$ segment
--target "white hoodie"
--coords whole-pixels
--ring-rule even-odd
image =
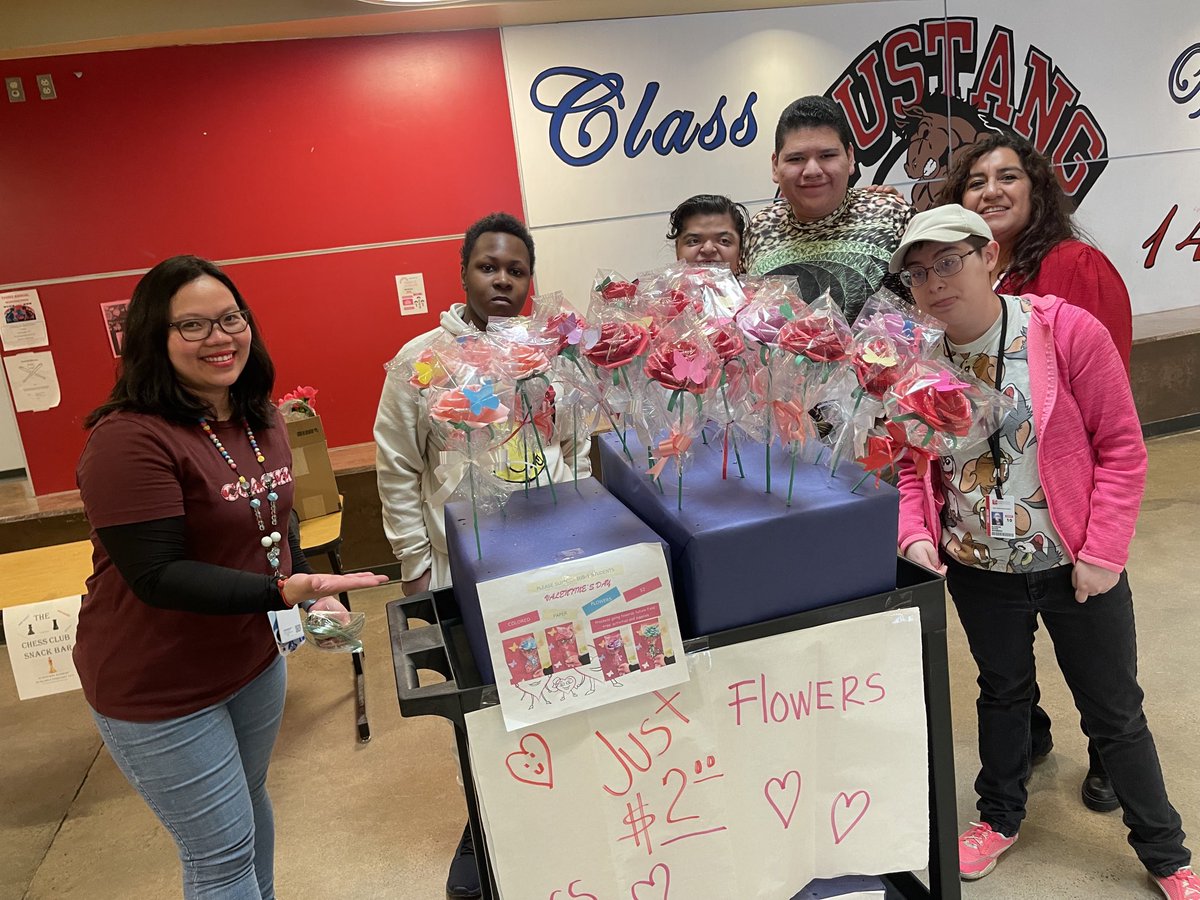
[[[464,319],[465,305],[460,302],[441,314],[440,327],[414,338],[401,349],[390,366],[382,392],[374,428],[377,451],[376,464],[378,488],[382,504],[384,531],[401,566],[401,579],[410,582],[432,568],[430,589],[446,586],[450,582],[444,527],[444,502],[457,486],[441,480],[437,472],[443,448],[436,433],[431,430],[426,400],[409,381],[411,364],[431,342],[446,333],[457,336],[476,329]],[[590,475],[590,438],[584,438],[576,447],[569,432],[545,448],[546,468],[556,484],[572,480],[571,461],[575,459],[580,479]],[[509,482],[514,490],[521,484]]]

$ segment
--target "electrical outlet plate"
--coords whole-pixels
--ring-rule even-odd
[[[45,100],[56,99],[56,92],[51,74],[36,75],[36,81],[41,99]]]
[[[5,77],[5,83],[6,93],[10,102],[24,102],[26,98],[24,91],[22,78],[13,76],[15,77]]]

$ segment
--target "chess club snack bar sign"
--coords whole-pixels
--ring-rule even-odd
[[[688,655],[689,682],[514,732],[507,732],[499,708],[491,707],[466,716],[470,757],[492,860],[502,896],[540,900],[682,900],[699,897],[789,898],[814,878],[923,869],[928,857],[927,747],[918,610],[897,610]]]

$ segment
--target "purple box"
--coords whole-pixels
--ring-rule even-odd
[[[592,477],[578,481],[578,493],[572,481],[556,485],[557,504],[547,487],[511,494],[503,517],[499,512],[478,518],[483,558],[478,559],[470,502],[447,503],[445,510],[447,545],[453,588],[482,684],[496,683],[484,628],[477,587],[478,583],[558,563],[567,558],[585,557],[640,543],[661,543],[658,536]],[[669,550],[664,544],[664,552],[669,560]]]
[[[773,493],[765,494],[765,454],[762,444],[738,443],[746,478],[739,478],[731,450],[728,461],[729,478],[721,480],[723,457],[721,440],[692,444],[693,458],[684,473],[682,511],[678,507],[674,464],[667,464],[661,493],[644,471],[631,467],[615,434],[605,434],[598,441],[604,485],[669,545],[676,604],[685,639],[893,590],[896,585],[899,494],[894,487],[868,478],[855,493],[850,491],[864,474],[856,463],[844,462],[832,479],[827,468],[797,462],[791,508],[785,505],[792,457],[778,446],[772,452]],[[638,460],[646,453],[629,434],[630,453]]]
[[[879,878],[872,876],[849,875],[831,879],[815,879],[790,900],[830,900],[851,896],[857,897],[863,895],[885,897],[885,886]]]

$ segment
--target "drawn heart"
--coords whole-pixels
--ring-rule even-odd
[[[540,734],[530,733],[520,738],[519,749],[506,756],[506,767],[516,780],[531,785],[553,788],[553,776],[550,750],[546,741]]]
[[[670,885],[670,871],[667,865],[659,863],[651,869],[647,880],[639,881],[634,883],[631,890],[631,900],[668,900]],[[655,876],[661,870],[661,878]]]
[[[870,797],[868,791],[860,790],[848,795],[844,792],[840,792],[835,798],[831,810],[831,822],[835,843],[839,845],[864,816],[870,804]],[[849,823],[843,828],[839,828],[839,819],[843,822],[849,819]],[[853,810],[860,806],[856,815]]]
[[[781,821],[785,830],[789,828],[797,806],[802,784],[801,774],[795,770],[788,770],[782,778],[771,778],[764,784],[764,795],[771,806]],[[790,807],[785,815],[782,808],[787,805],[787,796],[790,791],[791,795]],[[781,802],[777,802],[772,795],[773,788],[781,797]],[[793,775],[795,779],[794,791],[789,789],[788,784],[792,779]]]

